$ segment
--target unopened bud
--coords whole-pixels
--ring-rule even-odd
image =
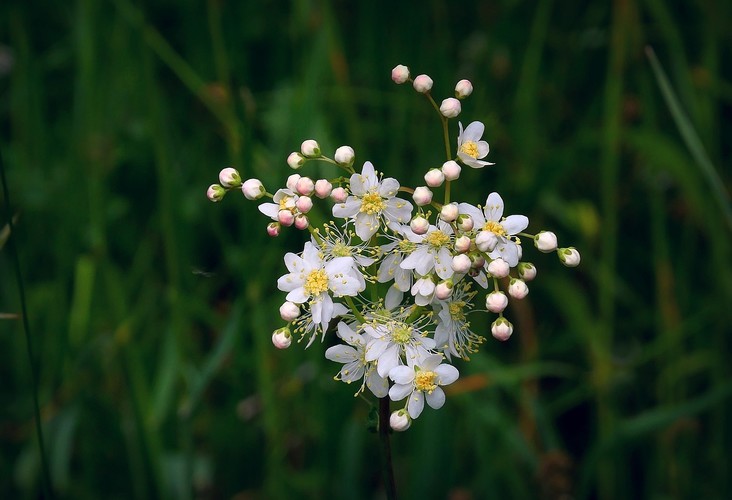
[[[553,232],[549,231],[540,231],[534,238],[534,243],[537,249],[538,249],[542,252],[547,253],[555,251],[557,248],[557,237]]]
[[[433,85],[433,80],[427,75],[423,74],[418,76],[414,78],[413,85],[414,89],[420,93],[426,93],[430,91]]]
[[[456,85],[455,90],[455,94],[458,99],[463,99],[471,94],[473,90],[473,84],[468,80],[464,79],[459,81]]]
[[[314,189],[314,184],[313,180],[307,177],[301,177],[297,182],[295,191],[301,195],[308,196],[313,193]]]
[[[291,226],[294,222],[295,216],[290,210],[284,209],[278,212],[278,220],[280,224],[287,227]]]
[[[281,225],[277,222],[271,222],[273,223],[269,223],[267,227],[267,231],[268,235],[272,237],[276,237],[280,235]]]
[[[426,234],[429,229],[429,221],[420,214],[412,219],[410,223],[410,227],[415,234],[421,235]]]
[[[281,317],[284,321],[290,322],[294,320],[300,316],[300,309],[298,305],[286,300],[280,307],[279,310]]]
[[[521,278],[525,281],[531,281],[536,277],[537,271],[536,267],[531,263],[525,262],[521,262],[518,266],[518,273]]]
[[[475,254],[471,256],[471,268],[478,270],[483,268],[485,265],[486,260],[485,259],[482,255],[478,254]]]
[[[509,275],[510,267],[506,261],[499,257],[491,261],[488,265],[487,270],[493,277],[498,278],[503,278]]]
[[[237,170],[231,167],[228,167],[221,170],[219,174],[219,180],[221,185],[226,188],[238,187],[241,183],[241,179],[240,175]]]
[[[459,254],[454,256],[451,263],[451,266],[454,272],[462,274],[466,273],[470,270],[472,263],[468,255],[464,254]]]
[[[401,64],[396,66],[392,69],[391,76],[392,80],[397,84],[402,84],[406,82],[409,78],[409,68],[406,66]]]
[[[413,199],[417,206],[424,206],[430,204],[432,200],[433,195],[432,191],[428,188],[424,186],[421,186],[416,188],[413,194]]]
[[[308,228],[309,226],[309,220],[307,216],[303,214],[298,214],[294,219],[294,226],[299,230],[303,230]]]
[[[401,409],[391,413],[389,421],[390,426],[394,431],[398,432],[402,432],[407,430],[411,425],[411,419],[406,410]]]
[[[255,200],[260,198],[265,195],[265,190],[262,183],[259,179],[247,179],[242,185],[242,191],[245,197],[250,200]]]
[[[476,246],[480,251],[485,252],[490,252],[494,250],[498,242],[497,236],[491,231],[482,230],[478,233],[475,239]]]
[[[299,169],[305,163],[305,159],[300,153],[296,152],[291,152],[287,159],[288,166],[293,169]]]
[[[438,187],[442,185],[445,179],[445,177],[441,170],[436,168],[432,168],[426,173],[424,177],[426,184],[430,187]]]
[[[332,188],[332,184],[328,180],[324,179],[319,179],[315,184],[315,193],[318,198],[323,199],[327,198],[331,194]]]
[[[319,157],[321,155],[320,148],[319,144],[314,140],[310,139],[304,141],[301,145],[301,153],[307,158]]]
[[[471,238],[466,235],[462,235],[456,239],[454,247],[458,253],[464,253],[469,251],[471,244]]]
[[[508,303],[508,298],[503,292],[499,291],[494,291],[486,296],[486,309],[492,312],[496,313],[500,313],[507,307]]]
[[[279,349],[286,349],[291,345],[292,339],[289,329],[284,327],[275,331],[272,336],[272,341],[274,346]]]
[[[492,323],[491,328],[491,332],[494,338],[501,341],[505,341],[509,339],[513,332],[513,325],[507,320],[503,317],[499,317]]]
[[[303,214],[307,213],[313,208],[313,203],[312,199],[308,196],[300,196],[295,203],[296,208]]]
[[[291,174],[287,179],[286,184],[287,188],[294,192],[296,191],[297,183],[300,179],[301,178],[300,174]]]
[[[207,191],[207,197],[210,201],[214,202],[218,202],[222,200],[226,193],[225,188],[218,184],[212,184]]]
[[[578,251],[573,247],[567,248],[560,248],[558,251],[558,255],[561,261],[565,266],[570,267],[575,267],[579,265],[581,259]]]
[[[460,114],[461,110],[461,104],[459,100],[455,98],[450,97],[443,100],[440,106],[440,110],[441,114],[447,118],[455,118]]]
[[[334,157],[335,160],[339,165],[350,166],[354,163],[355,155],[354,149],[349,146],[340,146],[336,151]]]
[[[517,279],[511,279],[508,290],[509,295],[514,298],[518,299],[522,299],[526,297],[529,292],[529,288],[523,280]]]
[[[445,300],[451,296],[453,289],[453,284],[452,280],[448,280],[438,283],[435,287],[435,297],[440,300]]]
[[[333,189],[330,196],[336,203],[344,203],[348,196],[346,189],[342,187],[338,187]]]
[[[474,222],[471,216],[466,214],[460,214],[457,219],[457,225],[460,230],[466,232],[472,230],[474,226]]]
[[[445,179],[450,181],[455,180],[459,178],[461,172],[461,168],[459,164],[453,160],[449,160],[442,165],[441,170],[444,175]]]
[[[459,214],[459,208],[457,203],[451,203],[443,205],[440,214],[440,219],[446,222],[452,222],[456,220]]]

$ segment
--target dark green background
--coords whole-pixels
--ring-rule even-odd
[[[540,270],[527,299],[507,312],[517,329],[509,343],[488,340],[470,363],[457,363],[462,375],[441,411],[427,410],[406,434],[393,435],[398,490],[405,498],[720,498],[730,491],[730,352],[732,280],[729,202],[718,194],[729,189],[732,86],[732,3],[724,1],[619,0],[615,1],[358,2],[334,1],[37,1],[0,4],[0,142],[7,176],[38,377],[38,392],[52,486],[62,498],[378,498],[382,491],[376,438],[366,430],[368,404],[351,396],[355,388],[331,381],[339,367],[323,358],[325,345],[277,351],[269,342],[284,295],[275,289],[285,251],[301,250],[305,235],[291,229],[273,241],[255,204],[233,194],[217,205],[203,196],[223,166],[235,165],[245,177],[258,176],[272,192],[291,173],[284,160],[306,138],[316,138],[327,155],[344,143],[405,185],[417,186],[426,169],[442,161],[441,128],[432,108],[410,88],[390,82],[390,69],[399,62],[433,77],[435,99],[447,97],[461,77],[473,80],[476,92],[463,103],[462,121],[483,120],[495,167],[465,171],[452,197],[479,204],[492,189],[502,193],[509,212],[529,215],[532,230],[554,229],[563,245],[575,245],[584,257],[579,269],[564,269],[554,256],[524,251]],[[0,498],[36,498],[43,489],[33,416],[33,384],[21,320],[0,318]],[[0,250],[0,313],[17,314],[21,308],[10,244]],[[687,118],[675,123],[644,50],[652,45]],[[678,123],[695,131],[720,180],[681,135]],[[475,315],[474,328],[487,334],[492,314]],[[332,174],[327,168],[307,165],[310,177]]]

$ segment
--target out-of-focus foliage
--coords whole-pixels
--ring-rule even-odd
[[[407,433],[393,436],[398,491],[406,498],[715,498],[732,489],[729,464],[732,381],[728,360],[732,330],[732,233],[716,192],[729,192],[732,83],[732,3],[719,1],[618,0],[613,2],[549,1],[448,2],[238,1],[158,2],[77,0],[72,2],[3,2],[0,6],[0,145],[6,166],[28,308],[39,379],[38,393],[53,488],[63,498],[372,498],[381,492],[377,438],[366,430],[368,406],[332,378],[339,368],[322,357],[326,344],[277,352],[269,341],[283,296],[275,289],[284,251],[301,249],[304,235],[293,230],[270,240],[255,204],[231,195],[215,206],[204,198],[221,167],[234,164],[244,177],[259,176],[271,192],[290,174],[284,158],[306,138],[316,138],[327,154],[346,143],[384,172],[414,186],[441,158],[439,122],[422,96],[390,82],[390,69],[399,62],[433,77],[435,98],[449,97],[458,79],[471,78],[476,90],[464,103],[461,121],[484,120],[495,168],[463,171],[461,197],[479,204],[492,189],[502,193],[509,212],[528,214],[534,229],[551,228],[583,253],[582,267],[567,273],[553,256],[532,258],[541,273],[526,301],[510,312],[517,329],[509,343],[488,342],[462,370],[443,410],[426,412]],[[41,470],[33,423],[32,386],[14,271],[5,245],[0,256],[0,498],[34,498],[41,490]],[[645,45],[653,46],[678,100],[721,181],[709,177],[684,142],[645,55]],[[488,334],[488,314],[473,323]]]

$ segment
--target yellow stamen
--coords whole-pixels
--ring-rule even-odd
[[[364,212],[370,215],[381,213],[386,207],[385,203],[381,196],[376,192],[370,192],[362,197],[362,203],[360,208],[360,212]]]
[[[479,153],[477,143],[473,141],[466,141],[461,145],[460,150],[462,152],[473,158],[477,158]]]
[[[432,232],[425,237],[425,241],[431,246],[437,248],[441,247],[448,243],[450,239],[448,235],[439,230],[437,230]]]
[[[319,270],[314,270],[309,273],[305,280],[304,289],[307,294],[312,296],[316,296],[328,290],[328,277],[324,269],[317,269]]]
[[[437,374],[432,371],[418,371],[415,375],[415,388],[420,391],[426,392],[430,394],[437,388],[437,384],[435,384],[435,379],[437,378]]]
[[[483,230],[492,232],[498,236],[507,236],[507,233],[501,224],[497,222],[493,221],[487,221],[483,227]]]

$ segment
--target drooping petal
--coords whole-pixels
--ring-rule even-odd
[[[396,269],[398,268],[401,261],[401,256],[397,254],[388,254],[382,261],[378,270],[377,274],[377,278],[378,282],[383,283],[389,282],[394,279]]]
[[[378,359],[377,364],[377,370],[380,376],[387,377],[389,371],[399,365],[399,345],[393,344],[386,349]]]
[[[454,272],[451,265],[452,260],[452,256],[450,252],[447,248],[443,247],[442,246],[434,257],[434,263],[435,271],[439,277],[443,279],[447,279],[451,277]]]
[[[498,222],[503,214],[504,204],[502,199],[500,195],[495,192],[491,192],[487,198],[486,203],[484,207],[484,211],[485,217],[487,221],[491,221]]]
[[[366,378],[366,385],[376,397],[381,398],[385,397],[388,393],[389,389],[388,380],[380,376],[376,370],[370,369]]]
[[[422,392],[414,390],[410,398],[407,406],[407,410],[411,418],[415,419],[420,416],[424,408],[424,396]]]
[[[310,296],[305,292],[304,287],[301,286],[291,291],[290,291],[286,297],[286,300],[297,304],[301,304],[307,301]]]
[[[403,298],[404,292],[400,290],[393,284],[388,290],[384,302],[384,307],[388,310],[393,310],[402,302]]]
[[[440,409],[444,405],[445,401],[445,394],[443,390],[439,387],[438,387],[426,395],[426,399],[427,403],[431,408],[436,409]]]
[[[322,312],[323,307],[322,306],[322,301],[318,300],[314,300],[311,304],[311,310],[313,321],[316,325],[321,324]]]
[[[394,287],[400,291],[405,292],[409,291],[411,286],[412,276],[412,272],[399,268],[398,268],[395,275],[395,280]]]
[[[514,235],[522,231],[528,227],[529,221],[527,217],[523,215],[509,215],[505,220],[501,222],[501,225],[506,232],[510,235]]]
[[[322,307],[321,318],[320,322],[324,330],[327,328],[329,323],[333,316],[333,312],[334,306],[333,302],[330,296],[326,293],[322,293],[320,296],[320,302],[322,303]]]
[[[441,364],[433,370],[438,376],[438,384],[443,386],[448,385],[456,381],[459,377],[459,373],[457,369],[453,366],[448,364]]]

